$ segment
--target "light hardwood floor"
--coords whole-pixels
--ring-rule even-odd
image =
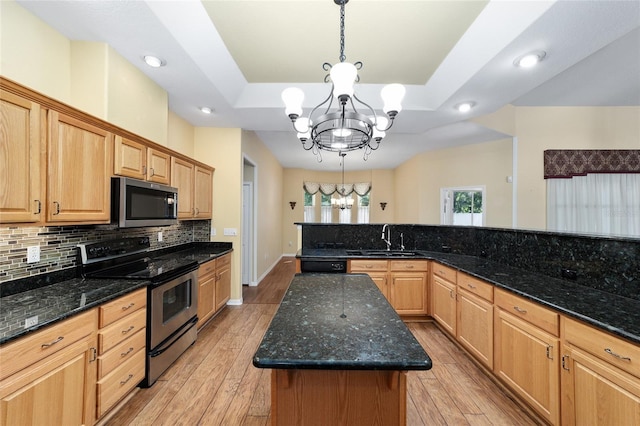
[[[227,306],[200,331],[197,342],[149,389],[141,389],[106,423],[111,425],[268,425],[270,405],[270,370],[257,369],[251,364],[252,357],[295,271],[293,258],[284,258],[257,287],[243,287],[243,306]],[[476,367],[474,363],[432,323],[415,323],[407,325],[433,360],[432,370],[408,373],[407,425],[534,425],[534,421]]]

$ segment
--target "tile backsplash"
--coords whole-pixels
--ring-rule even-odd
[[[192,242],[205,242],[210,240],[211,220],[200,221],[181,221],[176,225],[160,227],[131,228],[121,229],[114,225],[96,225],[37,227],[0,227],[0,283],[40,274],[53,272],[76,266],[76,245],[83,243],[126,237],[149,236],[152,250]],[[27,264],[27,249],[31,246],[40,246],[40,261]],[[162,232],[162,242],[158,242],[158,232]]]

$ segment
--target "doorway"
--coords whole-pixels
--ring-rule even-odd
[[[255,221],[256,217],[255,213],[256,203],[256,168],[255,164],[245,156],[243,166],[243,182],[242,205],[242,257],[242,285],[257,286],[255,261],[257,257],[255,252],[256,248],[256,230]]]

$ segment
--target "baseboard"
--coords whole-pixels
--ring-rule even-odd
[[[261,282],[271,271],[280,261],[284,256],[285,255],[282,255],[278,258],[277,258],[275,262],[261,275],[255,283],[256,284],[250,283],[250,286],[257,286],[259,282]]]
[[[239,306],[243,304],[243,299],[241,298],[237,299],[229,299],[226,304],[228,305],[235,306]]]

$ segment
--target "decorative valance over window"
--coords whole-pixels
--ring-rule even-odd
[[[574,176],[583,176],[589,173],[614,173],[618,174],[627,173],[640,173],[640,150],[544,150],[544,179],[561,178],[570,178]]]
[[[364,196],[370,192],[371,188],[371,183],[367,182],[338,184],[334,183],[303,182],[303,187],[306,192],[312,195],[316,194],[319,190],[323,195],[331,195],[337,192],[340,195],[348,196],[354,192],[360,196]]]

